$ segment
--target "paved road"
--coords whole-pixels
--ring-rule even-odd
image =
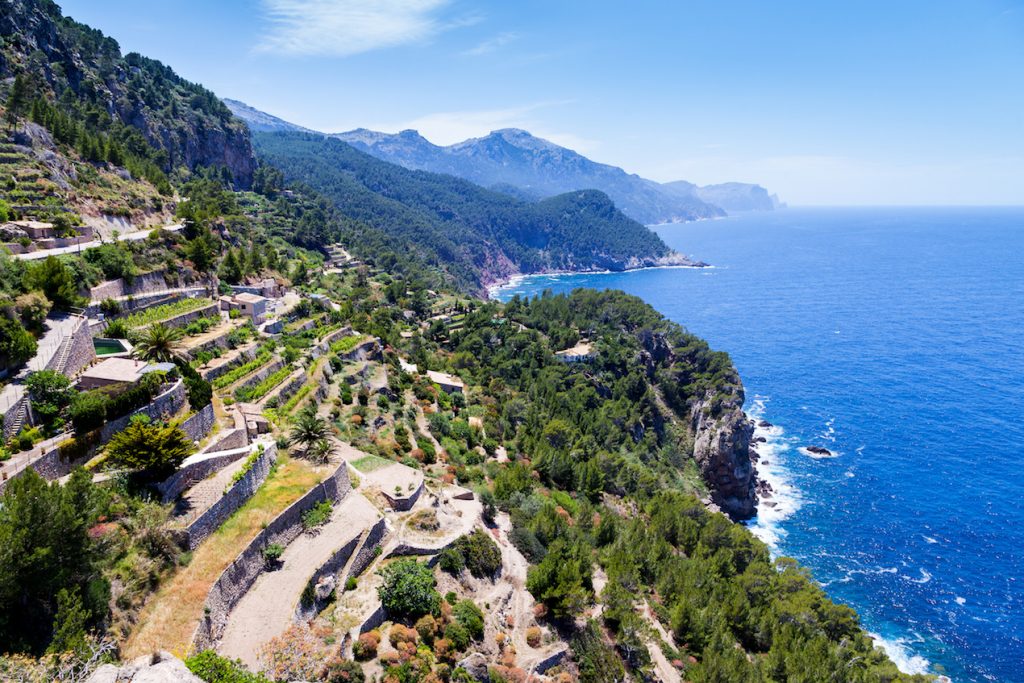
[[[16,258],[23,260],[34,260],[43,259],[49,256],[56,256],[77,253],[90,248],[101,246],[105,241],[95,240],[71,246],[37,251],[15,255]],[[144,239],[155,230],[165,230],[176,232],[183,228],[183,224],[173,224],[165,226],[137,231],[119,235],[117,241],[135,241]]]

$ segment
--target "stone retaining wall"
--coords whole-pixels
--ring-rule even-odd
[[[227,490],[221,498],[189,525],[186,531],[187,535],[186,546],[189,551],[194,550],[257,492],[267,478],[276,459],[276,446],[272,441],[264,445],[264,450],[245,474]]]
[[[53,481],[69,474],[75,467],[89,461],[89,454],[74,460],[70,460],[61,456],[61,444],[54,444],[49,451],[31,463],[26,469],[33,469],[47,481]],[[25,472],[21,470],[16,477]],[[1,492],[4,487],[0,487]]]
[[[17,418],[20,413],[28,410],[29,400],[27,393],[21,399],[14,402],[3,416],[2,425],[2,433],[0,433],[4,440],[14,436],[14,429]]]
[[[90,299],[94,301],[131,295],[135,296],[172,289],[192,286],[203,287],[216,291],[217,287],[216,277],[212,276],[193,283],[183,283],[177,273],[169,275],[166,270],[162,269],[134,276],[130,285],[120,278],[104,282],[90,289]]]
[[[199,442],[206,438],[211,432],[216,421],[216,417],[212,403],[211,403],[182,422],[179,426],[189,437],[194,442]]]
[[[371,338],[359,344],[348,352],[338,355],[343,360],[352,361],[369,359],[374,360],[378,360],[382,357],[380,344],[376,338]]]
[[[287,545],[302,532],[302,514],[317,504],[326,500],[338,502],[351,490],[346,464],[342,463],[327,479],[313,487],[297,501],[283,511],[263,529],[221,574],[211,588],[204,606],[204,615],[193,635],[191,646],[192,651],[214,648],[222,636],[232,610],[266,568],[263,551],[271,543]]]
[[[127,415],[105,424],[102,428],[100,438],[100,443],[106,443],[112,438],[114,434],[126,427],[133,416],[139,414],[145,414],[152,420],[164,419],[175,414],[185,405],[187,398],[183,380],[179,379],[174,385],[154,398],[149,404]]]
[[[239,448],[194,455],[185,460],[176,472],[156,487],[161,494],[163,504],[174,500],[185,491],[227,465],[252,452],[247,445]]]
[[[211,368],[198,370],[201,376],[206,380],[211,382],[215,379],[227,373],[232,369],[248,362],[255,358],[258,353],[259,345],[254,343],[250,348],[243,347],[235,357],[230,361]]]
[[[369,565],[379,554],[377,549],[380,545],[388,531],[386,522],[382,517],[372,526],[356,556],[349,567],[348,576],[357,577],[362,574]]]
[[[259,400],[259,405],[266,406],[270,400],[276,398],[278,406],[282,405],[303,386],[307,384],[308,380],[305,369],[299,369],[275,388],[270,391],[266,396]]]
[[[358,633],[362,634],[377,628],[383,624],[387,619],[387,614],[385,608],[381,605],[370,615],[366,618],[358,628]]]
[[[343,589],[344,578],[340,575],[346,564],[359,544],[362,536],[357,536],[335,551],[330,558],[315,571],[309,581],[310,585],[318,587],[322,580],[329,591]],[[309,605],[304,606],[301,599],[296,607],[295,620],[299,622],[308,622],[327,606],[329,595],[322,598],[317,595]]]
[[[533,672],[537,674],[543,674],[552,668],[562,663],[568,655],[568,649],[564,649],[553,653],[538,662],[533,668]]]
[[[219,316],[219,305],[216,301],[201,308],[197,309],[160,321],[158,321],[136,328],[136,332],[158,322],[168,327],[182,327],[195,320],[201,318]]]
[[[129,299],[117,300],[121,312],[112,316],[123,315],[140,311],[154,306],[172,303],[184,297],[186,293],[175,293],[157,292],[152,294],[145,294]],[[102,301],[92,301],[85,309],[86,316],[95,317],[102,312]],[[194,291],[204,291],[200,289]]]
[[[72,334],[69,351],[63,367],[57,367],[62,355],[59,350],[51,359],[46,368],[60,372],[69,378],[77,375],[79,371],[96,360],[96,356],[88,319],[83,316]]]
[[[210,443],[204,450],[204,452],[211,452],[228,450],[243,447],[249,443],[248,432],[244,426],[240,428],[234,428],[222,432],[220,438]]]
[[[388,501],[393,509],[397,511],[409,511],[414,505],[423,491],[425,482],[421,479],[419,486],[408,496],[397,496],[392,492],[382,490],[381,492]]]
[[[243,388],[247,388],[258,384],[285,365],[284,360],[280,358],[274,359],[272,358],[268,364],[257,370],[247,378],[240,381],[232,390],[233,391]]]
[[[190,348],[187,352],[194,358],[199,353],[205,351],[211,351],[215,348],[226,350],[230,349],[228,338],[238,327],[230,326],[218,335],[200,344]]]

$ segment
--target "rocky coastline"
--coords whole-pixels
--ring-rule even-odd
[[[691,410],[691,426],[694,437],[694,456],[710,492],[710,503],[735,521],[748,520],[756,514],[759,495],[765,484],[758,479],[755,463],[756,453],[752,446],[755,423],[743,412],[744,392],[738,380],[731,397],[716,407],[711,402],[717,398],[709,395],[705,400],[695,402]]]
[[[488,298],[495,299],[497,292],[509,286],[514,285],[529,277],[536,277],[570,275],[593,275],[667,268],[711,268],[712,264],[693,259],[677,252],[661,257],[640,259],[635,258],[623,263],[611,264],[616,267],[605,267],[594,265],[570,269],[558,269],[533,272],[508,272],[484,273],[481,282]]]

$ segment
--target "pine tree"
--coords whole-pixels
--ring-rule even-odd
[[[86,629],[90,615],[83,605],[79,592],[76,587],[71,590],[63,588],[57,593],[57,610],[53,626],[53,639],[47,649],[48,653],[58,654],[72,652],[83,652],[86,648]]]
[[[242,268],[236,253],[234,249],[229,248],[225,257],[224,261],[221,266],[221,276],[226,282],[238,284],[242,277]]]
[[[10,92],[7,99],[5,117],[12,129],[16,124],[18,116],[22,114],[28,102],[29,90],[27,83],[20,73],[15,78]]]

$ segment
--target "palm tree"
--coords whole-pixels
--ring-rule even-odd
[[[308,459],[317,464],[325,464],[329,462],[336,449],[333,443],[328,438],[323,438],[314,442],[306,451],[306,455]]]
[[[315,404],[310,404],[301,410],[294,418],[291,432],[289,436],[289,442],[293,445],[302,445],[308,456],[313,445],[319,441],[327,439],[328,427],[324,419],[318,416]]]
[[[171,362],[183,356],[183,351],[180,342],[183,335],[180,329],[166,326],[162,323],[154,323],[143,330],[135,341],[135,352],[141,359],[156,362]]]

